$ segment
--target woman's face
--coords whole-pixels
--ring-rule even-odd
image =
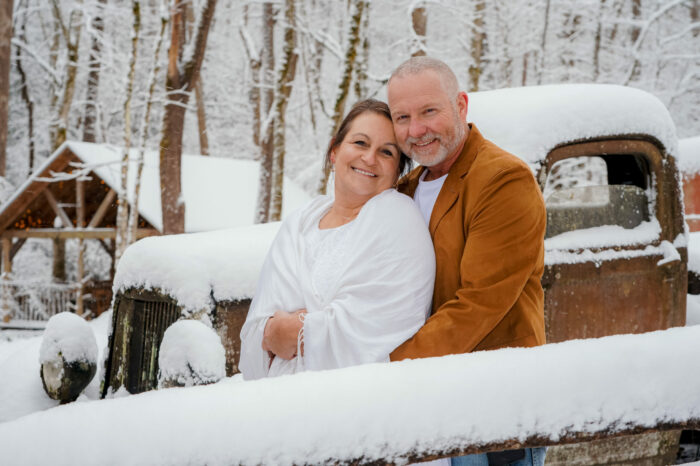
[[[356,117],[352,123],[344,139],[331,153],[331,161],[335,167],[335,189],[336,199],[344,199],[350,202],[365,202],[372,197],[393,186],[397,177],[400,158],[400,154],[394,134],[392,122],[383,116],[372,112],[366,112]]]

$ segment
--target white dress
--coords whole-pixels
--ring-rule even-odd
[[[414,334],[423,324],[430,311],[435,273],[434,251],[428,231],[419,211],[410,198],[390,189],[370,199],[353,221],[339,228],[324,230],[318,229],[319,221],[332,205],[333,199],[327,196],[318,197],[286,219],[273,243],[263,266],[254,298],[241,333],[241,354],[239,367],[246,380],[310,370],[332,369],[373,362],[388,362],[391,351]],[[304,355],[288,361],[275,357],[272,363],[262,347],[263,330],[267,320],[277,309],[290,312],[303,308],[307,310],[303,326]]]

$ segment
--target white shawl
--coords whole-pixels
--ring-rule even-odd
[[[434,249],[425,223],[412,199],[390,188],[371,199],[362,208],[355,220],[348,224],[347,246],[351,252],[336,266],[340,268],[339,278],[326,299],[316,293],[311,284],[304,236],[313,228],[332,205],[333,199],[327,196],[319,196],[285,220],[269,251],[262,269],[255,295],[241,332],[241,352],[239,368],[247,380],[308,370],[323,370],[374,362],[387,362],[391,351],[414,334],[423,324],[430,311],[435,273]],[[303,326],[304,356],[287,361],[276,357],[270,367],[270,359],[262,347],[263,331],[268,318],[277,310],[291,312],[303,308],[308,311]]]

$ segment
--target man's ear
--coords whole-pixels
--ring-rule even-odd
[[[457,97],[457,106],[458,112],[462,121],[466,121],[467,112],[468,108],[468,96],[466,92],[460,91]]]

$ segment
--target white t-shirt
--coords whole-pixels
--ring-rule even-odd
[[[446,174],[439,178],[429,181],[424,180],[429,170],[425,170],[421,175],[419,179],[419,183],[414,194],[414,200],[417,205],[418,206],[427,225],[429,225],[431,214],[435,203],[441,189],[448,174]]]

